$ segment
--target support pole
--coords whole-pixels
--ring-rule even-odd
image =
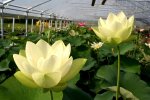
[[[40,23],[39,30],[39,35],[41,32],[42,22],[40,18],[39,25]]]
[[[2,6],[1,11],[1,36],[3,39],[4,31],[4,19],[3,12],[4,8]]]
[[[63,24],[63,28],[67,27],[66,26],[66,21],[64,19]]]
[[[33,23],[34,19],[32,19],[31,24],[31,34],[33,31]]]
[[[53,20],[51,18],[50,24],[51,22],[51,27],[53,27]]]
[[[25,27],[26,25],[26,30],[25,33],[26,31],[26,35],[27,37],[28,29],[28,11],[25,13],[27,14],[26,17],[26,22]]]
[[[13,18],[12,27],[12,32],[14,32],[15,20],[14,16]]]
[[[44,32],[45,24],[45,20],[43,20],[42,23],[42,32]]]
[[[59,23],[59,27],[61,30],[62,26],[62,20],[60,20]]]
[[[62,28],[64,28],[64,20],[62,20]]]
[[[68,20],[66,20],[66,27],[68,27]]]
[[[39,35],[42,31],[42,14],[41,12],[40,24],[39,31]]]
[[[57,29],[57,20],[55,20],[55,29]]]
[[[50,24],[50,18],[49,20],[48,26],[50,29],[51,25],[50,26],[51,22]]]

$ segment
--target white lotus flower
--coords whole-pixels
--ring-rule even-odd
[[[64,44],[62,40],[60,40],[56,41],[53,45],[50,46],[48,43],[43,40],[40,40],[35,44],[29,41],[26,43],[25,54],[14,54],[13,56],[14,60],[20,71],[19,71],[15,73],[15,77],[23,84],[32,87],[33,87],[52,88],[60,84],[64,84],[65,83],[76,75],[82,67],[86,61],[86,59],[78,59],[73,61],[73,59],[74,58],[70,57],[71,47],[69,43],[66,47]],[[78,60],[82,62],[78,65],[80,66],[74,66],[73,63],[77,62],[78,64]]]
[[[98,27],[92,27],[93,30],[96,34],[103,42],[112,43],[118,44],[122,42],[123,41],[127,40],[128,38],[131,34],[133,26],[134,20],[134,16],[131,16],[128,20],[126,16],[123,12],[120,12],[120,13],[116,15],[112,13],[109,13],[109,14],[106,20],[105,20],[101,18],[99,19],[98,23]]]
[[[75,36],[80,34],[77,32],[74,31],[76,30],[72,30],[68,33],[72,36]]]
[[[95,50],[99,49],[103,44],[102,42],[97,43],[93,42],[91,45],[91,49],[92,48]]]
[[[150,48],[150,43],[146,43],[144,44]]]

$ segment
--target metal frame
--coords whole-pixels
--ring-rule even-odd
[[[41,11],[40,15],[41,15],[40,19],[40,23],[39,32],[40,34],[44,29],[43,21],[44,22],[43,20],[42,22],[42,18],[44,14],[45,13],[51,9],[47,9],[43,11]]]
[[[50,1],[51,1],[53,0],[48,0],[38,4],[29,8],[17,5],[11,4],[7,4],[10,3],[15,0],[7,0],[3,2],[0,2],[1,12],[1,32],[3,34],[1,34],[3,38],[4,27],[3,24],[4,24],[3,22],[4,16],[3,18],[4,11],[3,13],[4,8],[8,10],[10,10],[20,12],[24,12],[26,13],[25,24],[26,29],[25,32],[27,37],[28,27],[28,21],[29,13],[40,15],[42,15],[38,18],[42,19],[43,15],[47,16],[51,16],[53,14],[46,13],[49,9],[42,11],[34,9],[34,8],[39,7],[39,6],[44,4]],[[12,17],[12,32],[14,32],[15,18],[16,17]],[[31,28],[31,33],[33,30],[33,23],[34,19],[32,19]],[[51,24],[52,27],[52,18],[50,18],[49,21],[49,25]],[[40,32],[43,30],[41,29],[45,30],[43,29],[45,28],[40,25]],[[3,6],[8,5],[5,7]]]
[[[4,9],[9,10],[26,13],[26,19],[25,17],[26,23],[26,35],[28,31],[28,21],[29,17],[33,14],[33,17],[38,15],[40,17],[38,17],[41,21],[45,18],[47,18],[49,21],[49,26],[52,26],[52,16],[51,17],[49,13],[47,13],[48,10],[48,6],[44,9],[42,8],[40,8],[44,10],[42,12],[40,9],[36,9],[41,5],[43,5],[50,1],[53,1],[51,7],[52,8],[51,13],[55,11],[56,11],[57,16],[58,15],[69,18],[69,20],[94,20],[92,21],[99,19],[97,18],[102,17],[106,18],[106,17],[109,12],[113,12],[116,13],[122,10],[129,16],[133,15],[134,14],[137,19],[138,20],[142,21],[142,19],[143,19],[145,23],[150,25],[150,6],[150,1],[146,0],[108,0],[105,5],[101,5],[101,2],[95,2],[95,6],[93,7],[89,6],[91,5],[91,1],[86,0],[82,0],[79,2],[78,2],[79,0],[70,0],[72,1],[61,0],[60,3],[60,4],[54,1],[56,0],[45,0],[41,3],[31,7],[25,7],[9,3],[12,1],[15,1],[13,0],[5,0],[5,2],[0,2],[1,12],[2,19],[1,20],[1,33],[3,33],[3,16],[5,16],[5,14],[3,11]],[[39,31],[40,31],[41,33],[44,28],[41,24]],[[63,24],[63,27],[65,21],[60,22],[60,19],[59,21],[59,26],[61,26],[60,24]],[[33,24],[32,22],[31,24],[31,33],[33,29]],[[61,7],[66,7],[62,9],[60,9],[58,8]],[[63,1],[65,5],[61,4]],[[32,21],[33,23],[34,19],[32,19]],[[58,6],[55,4],[59,4]],[[67,18],[63,19],[65,20]],[[9,6],[4,6],[7,5]],[[46,8],[47,10],[45,10]],[[54,14],[50,14],[52,15]],[[59,19],[58,17],[57,19]],[[61,19],[63,18],[59,18]],[[15,24],[15,21],[14,22]],[[13,32],[13,29],[12,30]]]
[[[5,5],[7,5],[9,3],[15,1],[13,0],[6,0],[2,2],[2,6],[0,7],[1,9],[1,34],[0,34],[3,39],[4,31],[4,15],[3,17],[4,13]]]
[[[28,15],[29,11],[33,9],[46,3],[51,1],[52,0],[48,0],[44,2],[43,2],[29,8],[27,8],[26,15],[26,35],[27,37],[28,29]],[[43,12],[42,11],[42,13],[43,13]],[[42,15],[41,14],[41,16],[42,16]]]

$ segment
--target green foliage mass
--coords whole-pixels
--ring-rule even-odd
[[[12,55],[16,53],[19,53],[20,49],[24,49],[27,41],[31,41],[35,43],[40,39],[42,39],[46,41],[50,44],[54,43],[57,40],[61,39],[66,44],[71,43],[71,55],[74,59],[79,58],[86,58],[87,62],[78,75],[72,80],[68,83],[68,87],[61,93],[54,94],[55,98],[54,100],[62,100],[60,99],[67,100],[111,100],[115,99],[116,85],[117,56],[118,54],[117,48],[115,46],[104,43],[99,49],[95,49],[91,48],[91,44],[95,42],[97,43],[101,41],[89,27],[80,27],[75,25],[71,25],[68,29],[56,30],[50,29],[40,34],[36,33],[28,33],[28,36],[22,35],[18,35],[18,33],[11,33],[4,36],[4,39],[0,39],[0,100],[50,100],[50,93],[43,93],[43,90],[39,89],[32,89],[22,86],[12,75],[18,70],[16,65],[13,60]],[[145,46],[141,39],[145,38],[139,34],[132,33],[134,34],[125,42],[120,44],[121,62],[121,73],[120,82],[121,90],[120,99],[123,100],[150,100],[150,85],[149,87],[150,81],[150,67],[149,69],[150,61],[150,53],[149,47]],[[77,35],[73,36],[69,33],[72,30],[79,33]]]

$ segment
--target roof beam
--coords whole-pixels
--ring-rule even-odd
[[[28,11],[35,8],[44,4],[51,1],[52,0],[48,0],[44,2],[43,2],[32,7],[28,8]]]

